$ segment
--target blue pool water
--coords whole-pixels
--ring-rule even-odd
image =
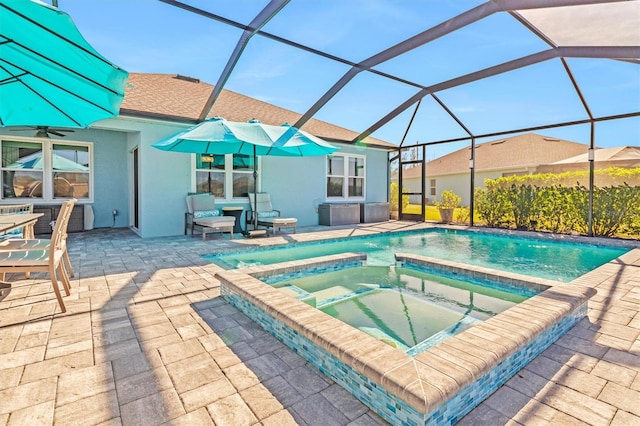
[[[296,274],[269,277],[265,282],[378,339],[410,354],[421,352],[449,337],[463,331],[478,321],[487,319],[538,293],[532,289],[510,286],[486,280],[420,268],[385,266],[359,266],[300,276]]]
[[[402,252],[415,254],[518,273],[536,277],[564,281],[570,281],[620,256],[630,249],[625,248],[510,236],[485,233],[435,228],[421,231],[381,234],[373,236],[355,237],[317,242],[291,244],[275,247],[229,252],[207,256],[207,259],[226,268],[233,268],[275,263],[347,252],[366,252],[369,265],[390,265],[395,262],[394,254]]]

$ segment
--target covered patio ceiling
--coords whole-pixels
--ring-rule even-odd
[[[358,2],[363,14],[353,14],[353,2],[281,0],[259,2],[159,0],[165,3],[206,18],[225,27],[215,31],[233,31],[237,41],[218,77],[215,90],[200,117],[205,118],[223,88],[265,99],[281,98],[288,93],[314,93],[314,102],[306,105],[274,103],[303,113],[295,126],[302,127],[313,116],[360,132],[354,144],[370,135],[402,146],[473,140],[520,132],[562,128],[584,128],[584,142],[593,141],[595,123],[616,122],[617,131],[601,133],[626,137],[613,144],[635,145],[640,139],[640,1],[582,0],[519,0],[410,2],[416,19],[410,20],[403,13],[393,13],[407,6],[406,2]],[[261,62],[265,75],[255,76],[262,84],[254,86],[254,93],[247,89],[247,71]],[[336,37],[326,28],[343,33]]]

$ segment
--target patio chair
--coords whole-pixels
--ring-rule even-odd
[[[247,224],[254,224],[254,214],[257,214],[257,225],[266,227],[267,229],[272,228],[274,233],[278,231],[281,228],[292,228],[294,233],[296,234],[297,218],[289,217],[281,217],[280,211],[273,208],[272,205],[269,193],[256,193],[258,194],[249,193],[250,209],[247,213],[246,218]],[[254,207],[256,211],[254,212]]]
[[[49,250],[51,241],[51,239],[35,239],[33,233],[33,225],[30,232],[25,232],[25,238],[10,238],[0,242],[0,252],[8,250],[18,250],[22,251],[35,250]],[[68,255],[67,246],[68,227],[65,227],[63,233],[62,242],[61,240],[63,258],[65,263],[65,267],[70,277],[75,277],[74,272]],[[67,201],[70,207],[66,213],[70,216],[77,199],[71,199]],[[58,221],[63,211],[61,209],[58,215]],[[28,278],[30,274],[26,273],[25,276]]]
[[[25,188],[20,196],[22,198],[41,198],[42,196],[42,182],[40,181],[34,181],[28,185],[27,188]]]
[[[213,232],[228,232],[231,240],[233,237],[233,229],[235,225],[235,217],[231,216],[222,216],[220,210],[215,207],[215,197],[210,193],[203,193],[201,194],[191,194],[186,197],[187,211],[185,214],[185,236],[190,228],[192,237],[195,230],[202,232],[202,240],[206,239],[206,234]]]
[[[62,281],[66,296],[70,295],[70,283],[65,271],[63,263],[63,252],[66,247],[64,240],[71,213],[75,200],[68,200],[63,203],[61,208],[53,230],[51,239],[47,250],[4,250],[0,251],[0,279],[3,280],[6,273],[26,272],[45,272],[49,274],[57,300],[62,312],[66,312],[66,308],[58,284],[58,278]]]

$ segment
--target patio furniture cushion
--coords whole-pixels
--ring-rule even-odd
[[[14,251],[6,250],[8,251],[0,251],[0,266],[12,266],[19,262],[22,264],[38,266],[45,266],[49,264],[49,250],[36,250]]]
[[[297,218],[292,218],[274,217],[272,218],[260,218],[258,223],[263,226],[265,226],[268,228],[273,228],[273,231],[276,232],[281,228],[293,228],[293,233],[296,233]]]
[[[297,218],[285,218],[277,217],[275,218],[270,218],[262,220],[262,222],[266,222],[270,223],[275,227],[294,227],[297,223]]]
[[[260,212],[259,210],[258,214],[258,218],[261,219],[275,218],[280,216],[278,211],[268,211]]]
[[[196,223],[200,225],[213,227],[220,226],[227,226],[230,224],[232,227],[235,223],[235,217],[229,216],[219,216],[217,217],[208,217],[194,220]]]
[[[194,219],[199,219],[203,218],[216,217],[221,216],[220,211],[217,209],[214,209],[210,210],[195,210],[193,213]]]
[[[210,211],[215,209],[215,197],[210,194],[201,194],[192,196],[192,206],[194,212],[201,211]]]
[[[202,228],[201,231],[203,240],[206,239],[206,234],[212,232],[229,232],[230,236],[230,239],[233,239],[233,229],[235,225],[235,217],[231,216],[219,216],[217,217],[209,217],[198,219],[194,219],[194,223]]]

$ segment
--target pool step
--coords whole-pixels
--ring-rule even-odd
[[[307,292],[304,290],[296,286],[289,284],[287,284],[281,287],[278,287],[279,290],[291,296],[308,304],[313,307],[316,307],[316,296]]]

